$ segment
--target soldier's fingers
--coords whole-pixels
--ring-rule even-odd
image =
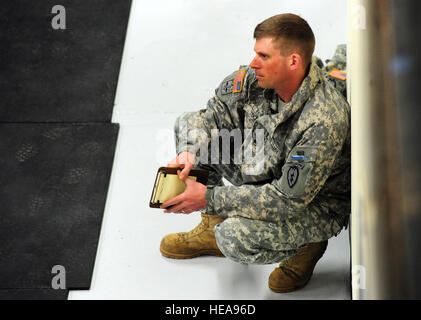
[[[161,205],[160,208],[164,209],[170,207],[168,206],[176,205],[180,202],[181,202],[183,198],[180,194],[179,196],[177,196],[169,200],[168,200]]]
[[[186,163],[183,169],[179,175],[179,178],[184,181],[188,176],[190,172],[193,167],[193,164],[189,163]]]
[[[183,205],[182,203],[180,204],[164,211],[166,213],[173,212],[171,213],[185,213],[185,211],[183,212]]]

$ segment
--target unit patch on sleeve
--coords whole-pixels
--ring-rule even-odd
[[[291,166],[288,171],[287,174],[287,178],[288,184],[290,188],[293,188],[297,181],[299,176],[299,170],[297,166]]]
[[[232,93],[238,93],[242,91],[244,78],[245,75],[247,70],[243,69],[238,71],[234,80],[233,88]]]
[[[233,89],[233,80],[231,80],[224,82],[221,86],[221,94],[227,94],[232,93]]]

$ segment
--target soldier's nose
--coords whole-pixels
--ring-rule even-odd
[[[256,56],[251,62],[250,65],[251,68],[256,69],[257,67],[256,57],[257,58]]]

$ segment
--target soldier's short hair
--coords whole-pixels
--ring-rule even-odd
[[[304,19],[294,14],[286,13],[288,14],[280,14],[269,18],[257,25],[254,31],[254,38],[257,40],[266,37],[272,37],[277,46],[280,50],[282,55],[286,56],[296,52],[302,57],[304,65],[308,65],[311,61],[315,46],[315,38],[312,29]]]

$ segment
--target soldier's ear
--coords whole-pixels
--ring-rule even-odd
[[[289,67],[291,71],[296,70],[298,70],[302,65],[302,60],[301,56],[297,53],[292,53],[289,57],[289,62],[288,60]]]

